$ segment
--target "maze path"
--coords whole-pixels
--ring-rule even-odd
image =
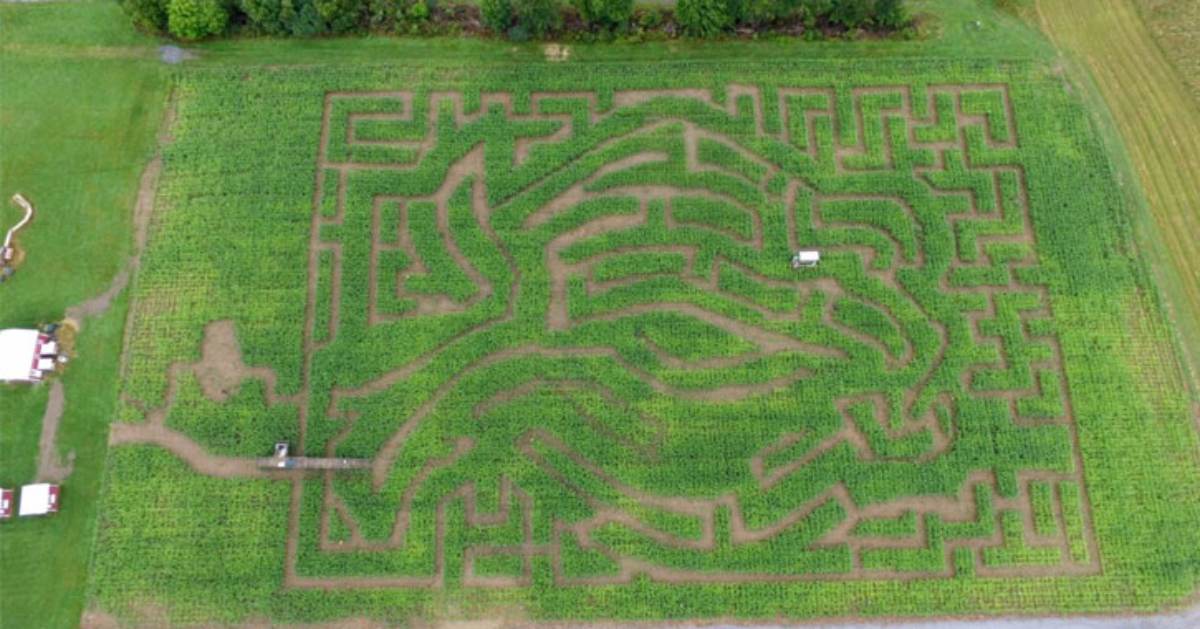
[[[547,564],[557,584],[627,583],[643,574],[662,582],[728,582],[1095,574],[1101,569],[1046,277],[1038,261],[1015,113],[1005,85],[763,88],[733,85],[723,95],[700,89],[590,93],[483,94],[388,92],[326,94],[316,168],[302,394],[276,399],[271,372],[238,367],[224,386],[248,377],[268,382],[268,404],[295,404],[301,420],[300,449],[314,455],[372,457],[371,477],[294,476],[285,583],[292,588],[527,586]],[[194,443],[162,426],[173,395],[146,426],[114,435],[114,441],[149,441],[170,447],[206,474],[216,467]],[[798,248],[820,248],[825,259],[817,269],[793,271],[787,261]],[[170,389],[178,377],[203,365],[174,366]],[[238,460],[215,461],[238,475]]]
[[[380,393],[430,368],[467,338],[511,324],[524,270],[514,259],[515,232],[551,231],[541,242],[550,292],[544,325],[551,333],[663,311],[690,317],[753,345],[750,354],[686,361],[646,340],[657,360],[675,370],[721,370],[786,352],[845,360],[846,350],[798,339],[796,325],[815,320],[880,353],[894,372],[924,362],[924,373],[905,394],[898,423],[883,392],[839,401],[843,428],[812,444],[802,432],[786,432],[747,462],[763,491],[846,444],[863,460],[935,461],[954,445],[954,400],[945,391],[931,404],[928,391],[955,333],[931,315],[903,279],[903,270],[930,268],[917,234],[883,229],[860,206],[900,208],[891,227],[924,226],[908,196],[815,191],[803,178],[786,177],[780,192],[781,167],[730,137],[704,127],[681,110],[679,118],[665,114],[629,135],[602,139],[560,169],[582,166],[573,183],[529,186],[498,200],[485,189],[490,165],[477,147],[453,164],[431,200],[444,249],[475,288],[465,300],[421,300],[401,317],[470,312],[498,292],[455,243],[450,198],[469,184],[469,214],[501,253],[515,281],[502,311],[437,343],[412,361],[363,385],[331,391],[327,415],[352,419],[326,447],[332,454],[359,419],[341,410],[341,400]],[[313,248],[333,251],[335,270],[345,265],[342,243],[321,238],[323,224],[344,225],[349,174],[377,169],[414,171],[434,152],[445,102],[459,131],[495,110],[514,121],[557,123],[550,132],[513,139],[512,170],[530,166],[540,147],[564,142],[621,116],[625,108],[696,105],[743,119],[748,98],[756,149],[764,139],[786,143],[838,175],[907,169],[932,198],[956,209],[943,212],[958,252],[937,277],[940,292],[965,295],[967,332],[981,350],[980,359],[959,368],[958,383],[974,396],[1004,400],[1016,425],[1063,424],[1074,441],[1070,403],[1062,377],[1062,351],[1045,321],[1050,315],[1046,288],[1023,278],[1037,271],[1023,172],[1019,164],[974,165],[977,152],[987,161],[1018,146],[1013,109],[1004,86],[939,86],[928,88],[922,115],[910,87],[837,90],[778,90],[780,132],[767,134],[762,98],[755,88],[733,86],[721,106],[704,90],[616,93],[606,113],[591,94],[533,94],[529,114],[516,115],[509,95],[484,94],[477,114],[467,116],[461,95],[430,93],[424,137],[390,145],[414,149],[418,158],[401,166],[329,158],[336,100],[391,98],[403,103],[401,114],[346,115],[344,145],[354,151],[357,120],[414,121],[412,94],[335,94],[328,97],[319,164]],[[467,527],[501,526],[510,521],[512,496],[520,495],[522,542],[512,546],[467,545],[460,576],[466,585],[528,584],[532,556],[550,556],[559,582],[573,582],[562,564],[562,534],[574,535],[580,548],[603,554],[620,568],[604,577],[584,577],[581,582],[623,582],[643,573],[664,581],[698,581],[949,576],[965,569],[980,575],[1094,573],[1099,567],[1076,449],[1069,471],[1021,470],[1009,497],[994,472],[973,471],[955,496],[914,496],[863,506],[839,483],[764,528],[746,524],[736,494],[712,500],[664,497],[624,484],[553,434],[536,428],[521,435],[514,448],[591,504],[594,516],[574,523],[556,522],[550,539],[534,539],[534,500],[502,476],[498,511],[480,517],[472,482],[438,501],[436,570],[430,577],[300,577],[296,569],[296,542],[290,547],[288,581],[293,586],[437,585],[445,579],[446,506],[464,500]],[[657,222],[667,233],[698,224],[679,219],[674,206],[685,201],[726,209],[745,229],[711,229],[755,251],[773,250],[760,209],[774,201],[785,208],[787,249],[815,241],[829,254],[848,253],[879,286],[904,296],[939,339],[938,355],[921,362],[898,315],[886,307],[874,310],[900,333],[897,352],[888,353],[885,343],[839,321],[834,305],[852,296],[832,277],[803,281],[769,276],[687,239],[675,244],[622,245],[622,237]],[[590,533],[615,524],[662,545],[702,551],[770,540],[831,503],[846,515],[810,547],[848,548],[849,568],[835,573],[767,574],[717,570],[679,570],[612,551]],[[331,552],[384,552],[404,547],[414,496],[433,470],[451,466],[475,444],[463,436],[451,456],[433,460],[409,483],[388,540],[368,542],[330,479],[325,482],[320,549]],[[377,453],[374,488],[383,489],[411,435],[468,373],[529,355],[608,356],[663,395],[688,397],[623,359],[620,351],[578,348],[548,352],[528,345],[503,349],[471,362],[421,405]],[[632,504],[700,519],[700,538],[675,537],[579,487],[533,447],[538,443],[551,446]],[[655,281],[654,276],[610,270],[636,254],[682,280],[664,294],[721,295],[723,304],[652,300],[576,317],[573,299],[601,298]],[[412,220],[401,210],[395,239],[383,237],[381,209],[387,202],[413,203],[416,198],[373,193],[367,325],[387,324],[379,314],[379,252],[395,246],[408,252],[413,273],[430,273],[406,233]],[[762,387],[709,387],[695,399],[725,400],[783,390],[812,371],[795,368],[788,377]],[[614,199],[633,200],[632,208],[562,228],[555,225],[580,207]],[[914,531],[898,537],[856,535],[860,523],[897,517],[913,513]],[[888,569],[875,556],[908,552],[936,555],[937,569]],[[682,183],[628,183],[625,174],[674,163],[684,172]],[[678,131],[681,148],[622,150],[622,141]],[[477,559],[518,557],[519,575],[478,575]],[[738,276],[786,303],[772,308],[739,291],[722,273]],[[821,231],[872,230],[881,237],[860,242],[818,242]],[[931,541],[931,530],[972,524],[980,533],[951,542]],[[687,174],[737,179],[742,187],[692,188]],[[337,339],[342,309],[336,280],[327,343]],[[336,211],[323,208],[325,179],[337,172]],[[532,380],[503,393],[506,403],[544,385]],[[331,513],[350,531],[346,541],[329,540]],[[562,114],[549,104],[581,101],[583,114]],[[732,156],[733,170],[702,160],[705,154]],[[916,450],[892,445],[922,434],[928,437]],[[718,541],[718,511],[722,510],[728,543]],[[587,244],[618,234],[591,256]],[[985,513],[977,496],[995,495]],[[804,306],[824,299],[818,314]],[[1042,488],[1037,506],[1030,487]],[[477,410],[503,404],[480,401]],[[801,196],[810,201],[806,222]],[[401,280],[394,297],[406,294]]]

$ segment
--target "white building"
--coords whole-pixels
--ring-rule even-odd
[[[59,506],[59,485],[41,483],[37,484],[26,485],[21,489],[20,502],[18,515],[22,517],[44,515],[58,512]]]
[[[54,370],[58,351],[57,344],[53,338],[36,330],[20,329],[0,329],[0,382],[36,382],[41,380],[46,373]]]

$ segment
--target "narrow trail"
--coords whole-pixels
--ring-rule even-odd
[[[1194,391],[1200,391],[1200,266],[1194,263],[1200,256],[1200,147],[1200,109],[1187,91],[1183,80],[1157,46],[1131,0],[1109,0],[1104,10],[1080,11],[1076,0],[1038,0],[1037,7],[1042,27],[1057,46],[1074,53],[1087,65],[1108,105],[1141,182],[1158,233],[1179,280],[1176,287],[1160,280],[1170,297],[1168,315],[1181,332],[1185,357],[1190,363],[1190,378]]]
[[[39,441],[39,464],[36,478],[38,482],[60,483],[73,472],[74,452],[68,453],[65,463],[59,456],[56,445],[56,437],[65,406],[65,392],[61,378],[51,382],[47,405],[42,420],[42,429]]]
[[[87,320],[104,315],[111,307],[114,300],[125,291],[139,263],[146,244],[162,163],[161,148],[143,170],[132,215],[135,239],[131,257],[113,278],[108,287],[98,295],[65,310],[64,317],[81,331]],[[38,480],[58,483],[63,481],[73,472],[74,452],[68,453],[65,462],[60,458],[57,448],[57,433],[66,405],[65,386],[61,378],[52,382],[47,405],[43,416],[39,447]],[[173,96],[164,114],[158,137],[160,146],[172,140],[169,133],[175,118],[175,104]]]
[[[295,472],[279,472],[260,469],[256,464],[256,459],[227,457],[212,454],[206,451],[190,438],[179,432],[158,424],[135,424],[116,422],[111,427],[109,443],[113,445],[137,443],[157,445],[172,452],[200,474],[222,478],[275,478],[297,476]]]

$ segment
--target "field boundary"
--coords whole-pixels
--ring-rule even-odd
[[[767,135],[762,97],[756,88],[732,84],[722,100],[715,99],[709,91],[698,89],[646,90],[613,93],[611,111],[600,111],[596,95],[576,92],[560,93],[537,92],[529,97],[534,109],[530,114],[514,115],[512,96],[502,93],[482,94],[478,114],[466,114],[462,95],[448,91],[430,95],[425,139],[399,140],[362,139],[358,134],[358,123],[387,121],[411,125],[415,122],[413,94],[406,92],[331,92],[326,95],[317,163],[309,262],[309,299],[307,307],[305,389],[309,387],[313,355],[338,339],[342,269],[346,266],[344,245],[338,241],[323,243],[322,234],[328,229],[345,225],[348,179],[351,173],[375,170],[389,172],[413,170],[434,147],[440,112],[449,107],[453,112],[452,124],[460,127],[472,123],[487,111],[500,108],[510,120],[532,121],[551,120],[561,124],[558,130],[543,138],[522,138],[515,143],[514,166],[520,166],[539,145],[564,141],[576,133],[571,115],[541,112],[546,103],[569,101],[586,103],[588,124],[601,124],[620,108],[636,108],[674,99],[691,102],[736,117],[751,117],[756,135]],[[947,124],[939,118],[942,96],[952,98],[958,128],[980,128],[990,148],[997,150],[1016,148],[1018,142],[1012,105],[1004,85],[966,84],[958,86],[930,86],[924,116],[915,112],[912,89],[904,86],[853,88],[855,125],[853,135],[836,143],[834,161],[840,172],[847,173],[894,167],[896,150],[890,133],[883,133],[882,144],[873,144],[867,133],[869,122],[864,115],[864,103],[871,101],[872,115],[882,116],[885,130],[892,115],[909,120],[907,140],[913,145],[934,151],[938,159],[932,167],[917,170],[929,179],[946,167],[947,153],[970,151],[966,135],[958,130],[953,141],[919,139],[917,128],[924,126],[926,131]],[[380,286],[385,285],[379,271],[380,251],[402,250],[413,260],[411,273],[429,273],[412,241],[406,240],[408,218],[405,208],[411,204],[428,203],[437,208],[437,225],[451,261],[458,265],[477,290],[468,300],[456,303],[439,296],[439,301],[424,301],[418,295],[404,317],[468,311],[483,300],[497,298],[498,291],[457,248],[450,231],[448,214],[453,193],[473,177],[471,198],[472,212],[482,231],[506,257],[513,277],[521,275],[492,223],[496,220],[487,202],[483,179],[485,169],[482,152],[477,147],[452,164],[437,192],[431,197],[412,199],[385,194],[372,197],[372,240],[368,300],[369,308],[368,325],[384,325],[397,317],[380,313]],[[605,317],[574,321],[568,313],[566,281],[569,276],[583,274],[588,295],[621,287],[629,282],[595,282],[593,265],[606,259],[602,255],[581,266],[562,263],[561,252],[586,239],[607,231],[631,228],[647,220],[647,203],[654,199],[665,198],[667,227],[674,225],[669,199],[685,194],[719,202],[741,204],[730,197],[684,191],[660,186],[621,186],[614,191],[642,199],[638,214],[605,217],[552,240],[547,248],[551,300],[546,322],[549,330],[565,330],[589,320],[604,320],[656,310],[655,306],[618,311]],[[753,530],[742,521],[737,499],[725,496],[710,505],[651,496],[620,485],[615,479],[605,478],[605,482],[616,487],[617,491],[647,508],[672,509],[703,519],[703,532],[700,540],[674,540],[596,502],[599,515],[572,531],[584,548],[605,552],[588,540],[588,530],[618,521],[666,544],[698,549],[713,546],[714,515],[719,508],[731,511],[732,543],[762,541],[831,501],[850,513],[860,513],[844,489],[836,488],[799,507],[791,516],[763,530]],[[895,547],[895,543],[883,539],[852,541],[850,532],[858,520],[879,517],[897,517],[915,509],[923,513],[931,508],[953,521],[980,517],[969,505],[974,501],[971,487],[982,484],[996,488],[995,477],[974,475],[965,483],[958,498],[945,505],[906,500],[861,513],[818,543],[833,545],[850,542],[856,568],[847,575],[794,575],[799,579],[876,578],[923,578],[931,574],[861,569],[861,550]],[[326,475],[324,506],[326,512],[321,516],[320,549],[326,552],[379,551],[404,547],[405,529],[413,493],[419,488],[423,479],[438,468],[452,464],[474,446],[469,439],[457,443],[455,453],[444,459],[430,460],[427,468],[415,477],[405,495],[392,534],[387,542],[367,542],[344,504],[332,493],[332,475]],[[558,566],[556,545],[535,546],[527,531],[525,544],[519,549],[467,549],[465,583],[480,585],[528,585],[530,557],[548,554]],[[821,149],[815,133],[817,119],[829,120],[839,129],[833,89],[779,90],[779,106],[783,123],[783,141],[806,144],[815,158]],[[296,569],[302,492],[298,482],[294,487],[288,547],[287,583],[294,587],[328,588],[389,587],[431,587],[441,582],[443,567],[430,577],[391,577],[347,578],[300,576]],[[598,181],[625,170],[653,165],[667,159],[665,153],[641,152],[605,165],[578,183],[556,195],[523,221],[524,229],[537,229],[570,207],[605,195],[586,191]],[[513,297],[520,289],[520,280],[514,281],[503,316],[448,339],[445,345],[362,386],[333,390],[326,413],[339,418],[339,400],[378,393],[427,367],[445,349],[467,337],[504,324],[512,314]],[[985,201],[999,208],[1009,202],[1001,195],[1001,177],[1018,182],[1020,206],[1026,209],[1019,220],[1020,230],[1013,234],[995,234],[972,241],[980,257],[987,259],[984,242],[1034,246],[1022,169],[999,166],[990,170],[995,198],[980,200],[974,193],[943,192],[939,194],[963,194],[972,215],[986,212],[980,208]],[[875,456],[867,440],[847,414],[846,430],[811,448],[805,458],[782,466],[768,469],[762,458],[795,445],[799,434],[766,449],[752,464],[764,489],[768,489],[815,458],[843,443],[853,444],[865,458]],[[678,572],[629,559],[618,560],[623,565],[618,575],[600,580],[588,579],[588,583],[627,583],[640,573],[664,582],[733,582],[787,580],[781,575],[750,575]],[[703,172],[697,147],[702,140],[722,142],[741,157],[762,167],[761,175],[746,182],[766,192],[777,172],[769,163],[761,161],[736,143],[684,121],[682,129],[686,163],[690,171]],[[662,304],[743,337],[767,351],[807,351],[836,358],[839,354],[820,347],[809,347],[751,332],[735,323],[686,304]],[[431,412],[443,394],[458,381],[457,376],[445,384],[434,397],[425,402],[375,456],[374,485],[377,490],[383,485],[400,449],[423,417]],[[442,548],[447,504],[465,499],[469,527],[509,521],[508,504],[522,493],[512,487],[501,485],[501,511],[488,517],[474,516],[474,489],[468,485],[438,503],[438,549]],[[480,553],[517,552],[525,557],[525,575],[515,580],[484,578],[473,575],[473,558]],[[996,509],[1023,511],[1026,531],[1035,530],[1032,512],[1027,510],[1029,482],[1054,483],[1068,478],[1078,483],[1084,496],[1084,517],[1089,523],[1091,518],[1081,477],[1036,474],[1019,476],[1020,493],[1014,501],[997,500]],[[1044,570],[1025,567],[994,571],[996,575],[1038,575],[1067,573],[1092,574],[1101,570],[1096,542],[1089,532],[1087,561],[1081,564],[1046,566]],[[564,350],[553,352],[536,348],[518,348],[499,352],[467,368],[460,376],[522,355],[569,356],[604,356],[621,361],[615,352]],[[529,433],[518,444],[532,461],[541,459],[532,446],[533,442],[552,448],[602,479],[605,473],[548,433]],[[922,419],[908,418],[903,432],[888,434],[893,440],[925,430],[934,435],[934,447],[923,460],[933,457],[954,437],[942,433],[933,413]],[[788,114],[796,99],[823,99],[826,105],[801,109],[808,136],[799,141],[788,137]],[[979,93],[998,95],[1001,110],[992,116],[966,112],[961,95]],[[704,399],[732,399],[776,389],[806,375],[801,370],[786,381],[760,388],[715,389],[702,392]],[[356,147],[407,152],[408,164],[354,161]],[[317,313],[321,281],[321,257],[330,256],[332,285],[328,287],[330,312],[322,318]],[[762,219],[753,209],[743,208],[751,217],[751,233],[746,245],[763,249]],[[324,456],[333,456],[342,440],[355,426],[356,416],[346,414],[344,426],[326,446]],[[400,212],[397,234],[381,233],[381,209],[386,206]],[[985,337],[980,323],[997,316],[997,307],[992,301],[987,309],[970,315],[973,334]],[[903,199],[887,199],[864,195],[834,195],[823,198],[828,202],[887,201],[906,207]],[[982,541],[974,548],[976,569],[981,574],[993,574],[980,560],[980,548],[1002,542],[998,527],[991,541]],[[1041,394],[1036,389],[1029,392],[996,392],[1009,403],[1014,417],[1020,417],[1018,401],[1023,396]],[[333,516],[349,529],[349,540],[333,542],[328,537]],[[723,260],[714,258],[711,277],[695,285],[702,290],[718,290],[717,271]],[[872,404],[875,421],[885,428],[892,422],[882,401]],[[991,295],[982,285],[955,289],[943,275],[941,290]],[[877,251],[852,246],[846,249],[864,258],[865,265],[875,264]],[[1058,372],[1062,371],[1062,350],[1051,336],[1051,361]],[[633,369],[657,391],[671,395],[682,394]],[[889,285],[900,290],[894,265],[879,277]],[[1056,502],[1054,518],[1060,531],[1067,530],[1061,502]],[[371,103],[370,113],[358,113],[338,103]],[[670,119],[651,125],[639,133],[652,133],[678,123]],[[1065,557],[1071,556],[1072,551],[1065,534],[1055,542]],[[923,527],[914,539],[903,542],[899,547],[922,548]],[[818,198],[812,218],[814,228],[824,228]],[[907,345],[906,353],[896,358],[894,366],[901,367],[911,358],[911,345]],[[818,281],[820,288],[840,295],[840,287],[827,281]],[[911,410],[917,403],[918,391],[910,391],[904,406]],[[894,97],[900,104],[880,108],[874,100]],[[884,232],[897,252],[905,248],[896,235]],[[962,373],[963,386],[971,390],[974,370]],[[1025,316],[1049,316],[1048,306],[1028,311]],[[1025,541],[1034,547],[1049,541],[1034,534]],[[787,187],[788,204],[795,204],[796,190],[795,183]],[[405,299],[403,283],[395,285],[393,299]],[[1075,468],[1078,475],[1083,465],[1075,439]],[[670,249],[651,247],[640,250],[650,254],[670,253]],[[305,401],[300,403],[301,417],[306,419],[312,411]],[[1065,388],[1061,393],[1068,418],[1072,413]],[[798,245],[794,224],[788,238],[790,248]],[[918,249],[910,263],[924,265],[923,253]],[[1047,305],[1048,297],[1045,287],[1038,289],[1039,301]],[[828,308],[823,318],[827,325],[836,325]],[[1000,369],[1009,369],[1004,352],[1000,353]],[[945,551],[948,563],[957,545],[948,545]],[[706,274],[709,269],[692,268],[693,274]],[[771,284],[774,280],[759,276],[754,280]],[[742,298],[741,304],[753,308],[755,304]],[[945,329],[940,329],[943,345],[947,342]],[[445,565],[439,549],[437,566]],[[522,518],[528,524],[530,517],[524,509]],[[952,576],[955,571],[949,569],[940,576]],[[794,211],[789,213],[789,222],[795,223]],[[774,318],[770,312],[760,310],[761,315]],[[863,335],[846,332],[861,341]],[[912,221],[913,209],[904,210]],[[571,484],[566,477],[558,477],[560,482]],[[324,327],[317,326],[318,319],[324,320]],[[560,571],[556,570],[556,579],[563,579]],[[742,110],[747,101],[752,109]],[[859,165],[872,160],[873,165]]]
[[[1083,62],[1110,112],[1121,140],[1119,144],[1140,181],[1144,197],[1132,192],[1127,196],[1152,219],[1154,225],[1142,225],[1141,236],[1150,242],[1140,248],[1150,260],[1150,270],[1164,298],[1161,302],[1176,339],[1175,345],[1200,417],[1200,265],[1194,264],[1200,253],[1200,179],[1194,175],[1200,171],[1200,107],[1184,89],[1184,81],[1166,59],[1130,0],[1115,0],[1103,11],[1080,12],[1067,0],[1037,0],[1038,15],[1042,28],[1061,49]],[[1165,256],[1158,247],[1160,241],[1166,248]]]

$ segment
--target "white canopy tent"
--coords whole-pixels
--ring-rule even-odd
[[[38,367],[39,360],[42,353],[43,336],[36,330],[18,329],[0,330],[0,382],[34,382],[40,380],[42,374]]]
[[[25,485],[21,490],[20,502],[18,515],[22,517],[42,515],[58,512],[59,485],[40,483],[36,484]]]

